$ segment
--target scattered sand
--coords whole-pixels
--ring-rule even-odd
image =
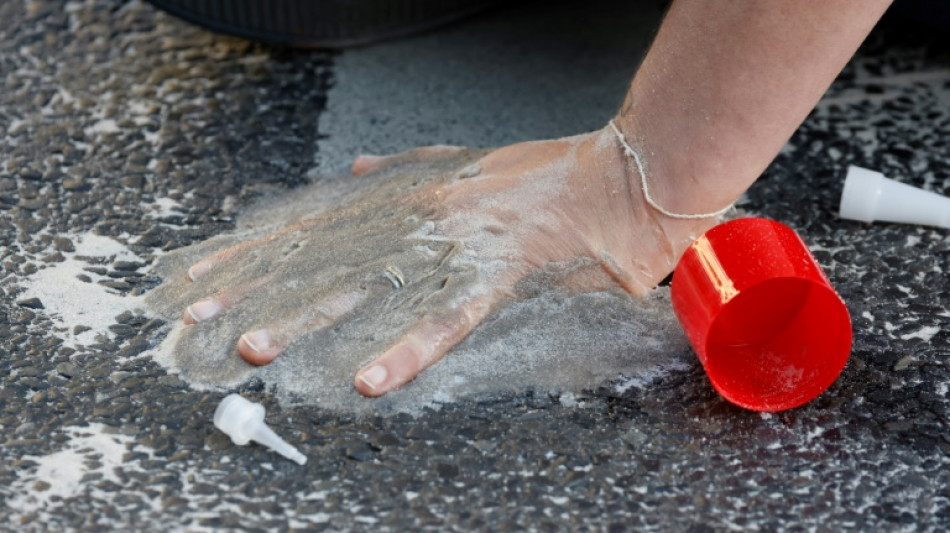
[[[91,233],[69,235],[75,246],[75,252],[64,253],[65,261],[49,264],[24,280],[25,291],[18,298],[38,298],[44,306],[46,312],[60,329],[57,333],[67,344],[72,346],[92,344],[99,335],[109,335],[108,326],[115,324],[115,317],[126,311],[132,311],[143,306],[141,299],[121,295],[96,282],[111,279],[85,269],[95,265],[107,267],[115,261],[141,262],[142,260],[121,243],[108,237],[101,236]],[[76,326],[91,328],[76,335],[73,331]],[[92,281],[86,282],[79,279],[79,275],[88,276]]]
[[[688,344],[672,312],[665,288],[639,301],[620,291],[575,294],[542,283],[492,315],[437,365],[400,390],[376,400],[361,397],[351,385],[356,371],[381,353],[423,316],[442,316],[484,283],[498,261],[432,232],[432,214],[416,203],[399,201],[432,181],[451,179],[480,153],[467,151],[442,164],[404,167],[374,177],[328,179],[264,203],[243,216],[238,231],[168,254],[158,261],[154,270],[165,282],[147,295],[148,310],[176,324],[154,357],[196,387],[232,387],[258,377],[284,402],[315,404],[337,411],[363,412],[418,411],[423,407],[460,400],[495,397],[508,393],[577,393],[613,380],[621,390],[648,382],[668,369],[683,367],[690,358]],[[293,340],[272,364],[259,368],[245,363],[234,347],[245,331],[289,323]],[[243,251],[194,283],[186,281],[186,269],[196,261],[229,245],[266,234],[304,218],[302,225]],[[179,318],[187,305],[212,294],[237,294],[238,302],[215,320],[183,327]],[[358,304],[333,325],[326,324],[326,303],[343,295]],[[383,272],[388,265],[397,265],[409,281],[397,290]]]
[[[18,470],[18,479],[9,487],[12,498],[6,502],[7,507],[16,511],[14,517],[37,513],[42,514],[58,507],[64,499],[79,495],[80,491],[97,492],[99,497],[107,497],[107,492],[88,482],[89,477],[115,483],[120,482],[114,470],[121,465],[128,446],[134,439],[128,436],[103,433],[104,424],[91,424],[87,427],[69,427],[62,430],[69,438],[62,450],[43,456],[26,456],[22,457],[37,464],[36,469],[26,468]]]

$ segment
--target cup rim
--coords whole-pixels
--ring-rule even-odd
[[[704,336],[704,349],[706,356],[703,365],[708,378],[717,392],[732,403],[747,409],[758,411],[777,411],[798,407],[817,397],[835,381],[843,370],[849,358],[853,341],[851,317],[844,302],[830,285],[806,278],[793,276],[781,276],[760,281],[738,293],[719,308],[712,319]],[[789,320],[799,320],[801,313],[808,313],[806,306],[819,305],[830,306],[827,312],[835,322],[827,324],[826,332],[819,335],[820,347],[811,347],[810,351],[820,350],[824,364],[814,366],[815,372],[810,380],[767,396],[738,392],[735,382],[731,383],[726,374],[743,373],[743,368],[729,370],[717,367],[723,362],[715,359],[722,356],[711,353],[726,348],[717,348],[713,346],[717,329],[721,328],[724,317],[738,305],[742,305],[744,300],[758,297],[757,292],[768,291],[771,285],[790,283],[801,285],[808,289],[799,306],[790,313]],[[766,343],[785,331],[781,330],[761,338],[759,343]],[[809,357],[799,354],[807,362],[815,361],[814,354]],[[789,346],[786,351],[802,348]],[[777,356],[788,359],[787,353]],[[808,301],[817,297],[820,301]],[[789,327],[787,321],[782,327]]]

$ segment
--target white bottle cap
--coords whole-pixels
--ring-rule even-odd
[[[929,225],[950,228],[950,198],[889,179],[878,172],[850,165],[847,174],[840,204],[839,213],[841,218],[870,222],[877,221]]]
[[[247,400],[236,394],[230,394],[222,400],[215,412],[213,420],[215,426],[230,437],[233,443],[240,445],[244,445],[253,440],[302,465],[306,464],[307,458],[292,446],[284,441],[271,430],[264,422],[265,408],[261,405]]]

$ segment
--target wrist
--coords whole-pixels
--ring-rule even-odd
[[[609,211],[627,213],[619,219],[625,221],[617,226],[618,218],[610,218],[608,226],[598,226],[596,233],[600,235],[614,235],[605,248],[627,272],[646,274],[645,286],[652,287],[670,272],[685,249],[699,236],[718,222],[720,217],[682,218],[666,216],[648,201],[638,169],[632,158],[628,156],[610,124],[595,133],[592,142],[598,149],[589,151],[581,150],[580,154],[595,155],[584,167],[596,170],[590,180],[608,180],[608,186],[592,189],[614,191],[605,199],[591,201],[591,205],[598,205]],[[625,251],[633,244],[643,245],[655,252],[646,255]],[[635,227],[639,230],[634,235],[623,228]],[[599,217],[595,220],[603,225],[604,219]],[[625,198],[620,205],[620,196]]]
[[[686,213],[678,212],[667,209],[656,200],[651,192],[649,181],[644,163],[644,156],[628,142],[624,134],[612,119],[608,125],[616,140],[621,146],[628,163],[632,161],[635,167],[635,175],[633,181],[639,178],[641,192],[643,199],[648,206],[668,218],[683,220],[712,219],[718,219],[733,207],[731,203],[724,207],[713,211]]]
[[[733,203],[754,181],[764,168],[757,168],[748,162],[757,160],[743,147],[732,147],[717,138],[713,131],[682,120],[677,128],[673,120],[662,121],[655,119],[647,112],[629,112],[614,118],[616,127],[639,157],[639,164],[633,156],[627,156],[630,172],[631,187],[646,188],[652,202],[661,212],[687,215],[718,214]],[[618,137],[618,148],[623,149]]]

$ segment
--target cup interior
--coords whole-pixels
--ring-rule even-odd
[[[844,304],[829,286],[798,278],[775,278],[757,284],[742,291],[725,304],[712,323],[706,343],[706,370],[714,387],[727,399],[746,408],[763,411],[776,411],[804,404],[825,390],[840,374],[850,353],[851,341],[850,317]]]

